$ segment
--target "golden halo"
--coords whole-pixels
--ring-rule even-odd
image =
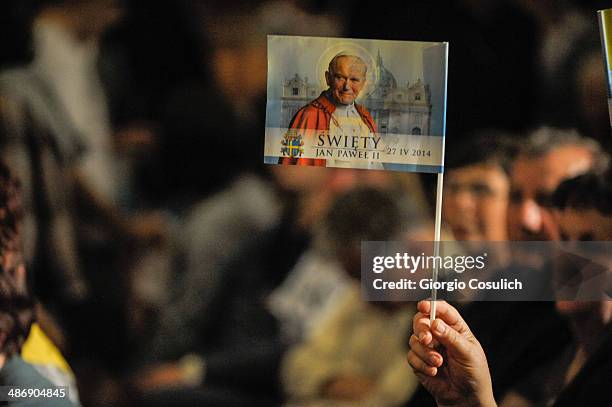
[[[364,97],[370,93],[375,88],[378,81],[378,73],[376,69],[375,59],[368,50],[354,42],[344,41],[343,42],[339,42],[327,48],[320,56],[316,66],[317,78],[323,90],[328,88],[325,77],[325,72],[328,70],[329,64],[333,57],[341,52],[358,56],[367,64],[366,82],[357,99]]]

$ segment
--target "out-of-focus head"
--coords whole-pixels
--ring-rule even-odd
[[[123,5],[121,0],[42,0],[40,3],[40,10],[43,15],[49,15],[62,16],[62,21],[69,23],[79,36],[83,38],[87,38],[98,37],[108,28],[120,20],[124,13]]]
[[[329,169],[323,167],[297,166],[271,166],[270,170],[276,182],[284,192],[307,193],[315,189],[321,188],[326,179],[332,174]]]
[[[303,166],[284,166],[272,166],[271,170],[274,178],[282,193],[290,194],[297,197],[299,210],[299,224],[308,228],[317,224],[325,215],[331,206],[338,198],[342,194],[359,186],[371,186],[375,188],[388,189],[393,187],[395,178],[390,171],[343,169]]]
[[[327,84],[330,88],[330,92],[335,103],[346,105],[353,103],[365,85],[366,80],[367,66],[363,60],[359,57],[345,53],[338,54],[330,61],[328,69],[325,74]]]
[[[18,286],[8,273],[2,271],[0,274],[0,354],[9,357],[19,352],[28,334],[33,318],[32,303],[30,298],[27,293]]]
[[[267,71],[267,46],[264,26],[257,17],[253,15],[252,7],[246,12],[242,10],[230,13],[222,13],[212,12],[203,1],[197,7],[199,11],[199,17],[203,23],[203,35],[211,46],[210,52],[211,56],[209,61],[213,75],[212,81],[226,100],[236,110],[242,113],[246,106],[253,107],[261,98],[265,100]]]
[[[21,226],[23,215],[23,210],[19,183],[12,175],[7,166],[0,162],[0,265],[3,271],[9,274],[9,275],[20,290],[27,291],[25,269],[22,250],[21,233]]]
[[[33,317],[32,305],[26,285],[25,270],[21,254],[20,233],[20,224],[22,216],[22,209],[19,185],[6,166],[0,162],[0,354],[10,356],[19,351],[28,333]]]
[[[336,257],[350,276],[356,279],[360,279],[360,250],[362,241],[383,241],[397,239],[405,222],[406,212],[402,210],[397,194],[392,191],[370,186],[359,186],[340,195],[331,207],[322,225],[324,237],[323,242],[325,249]]]
[[[567,241],[605,241],[612,240],[612,172],[608,171],[604,172],[591,172],[566,180],[559,185],[552,196],[553,212],[558,225],[561,239]]]
[[[510,186],[509,177],[510,166],[515,152],[515,145],[509,136],[495,131],[485,131],[469,137],[447,153],[445,181],[445,193],[443,201],[443,217],[457,240],[502,241],[508,238],[506,218]]]
[[[7,166],[0,162],[0,258],[4,258],[9,252],[19,252],[21,248],[20,243],[20,225],[23,215],[23,211],[21,199],[19,183],[12,175]]]
[[[511,240],[529,240],[538,241],[559,239],[559,234],[550,210],[552,202],[552,193],[562,181],[584,173],[594,168],[605,165],[606,158],[602,153],[598,144],[593,140],[582,137],[574,130],[564,130],[547,127],[542,127],[531,134],[522,147],[512,167],[510,201],[508,214],[509,234]]]
[[[612,241],[612,171],[602,172],[591,172],[572,178],[561,183],[555,191],[552,197],[553,211],[554,217],[559,229],[561,239],[567,241]],[[609,301],[566,301],[556,301],[556,308],[563,314],[578,317],[585,314],[599,313],[607,322],[610,318],[611,306]],[[595,262],[601,259],[604,265],[609,260],[609,253],[602,253],[602,259],[594,258]],[[569,262],[571,266],[575,262]]]

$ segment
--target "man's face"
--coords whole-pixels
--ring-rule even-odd
[[[559,232],[550,211],[552,193],[560,183],[566,179],[579,175],[588,171],[592,165],[592,155],[586,148],[575,146],[565,146],[554,149],[542,157],[531,157],[519,156],[513,166],[511,177],[511,184],[510,201],[508,213],[509,236],[511,240],[535,241],[554,240],[559,239]]]
[[[502,169],[497,166],[483,163],[455,169],[448,172],[443,203],[443,215],[457,240],[478,240],[499,241],[507,239],[507,224],[506,219],[509,189],[509,181]]]
[[[338,57],[331,70],[326,72],[326,81],[331,90],[332,97],[336,103],[348,105],[354,102],[365,84],[366,78],[365,79],[366,68],[365,64],[359,59],[352,57]]]

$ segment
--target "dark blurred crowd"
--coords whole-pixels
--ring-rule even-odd
[[[278,34],[450,42],[443,225],[443,240],[612,240],[612,178],[608,165],[612,141],[606,91],[607,87],[596,12],[607,2],[568,0],[452,0],[366,1],[46,0],[6,0],[0,3],[0,361],[0,384],[26,377],[23,386],[66,385],[74,405],[359,406],[436,405],[406,362],[415,304],[404,302],[364,303],[359,286],[361,240],[433,240],[434,175],[425,174],[288,166],[263,166],[267,66],[266,34]],[[496,401],[504,406],[567,405],[611,405],[581,396],[608,397],[612,369],[611,303],[487,303],[466,301],[458,306],[487,353]],[[584,391],[583,383],[601,383],[599,390]]]

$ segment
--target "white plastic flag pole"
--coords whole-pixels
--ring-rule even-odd
[[[435,211],[434,249],[434,258],[439,258],[440,235],[441,225],[441,212],[443,192],[443,172],[438,173],[437,180],[436,206]],[[438,263],[440,262],[435,261],[432,273],[432,279],[434,283],[431,292],[431,303],[430,322],[434,320],[436,316],[436,310],[437,290],[435,287],[435,283],[438,279]]]
[[[443,174],[445,158],[446,120],[446,109],[444,109],[443,120],[441,160],[441,172],[438,173],[437,180],[437,186],[434,231],[434,255],[437,260],[439,253],[441,223],[441,219],[443,192]],[[432,282],[430,320],[432,323],[436,316],[436,311],[437,289],[435,288],[438,277],[438,261],[435,261],[432,273]],[[445,101],[444,102],[446,107],[448,68],[448,56],[449,50],[448,43],[446,43],[446,54],[444,96]]]
[[[442,191],[444,187],[444,155],[446,151],[446,107],[444,110],[444,118],[442,122],[442,155],[440,158],[440,166],[442,170],[438,174],[438,185],[436,189],[436,215],[434,221],[434,255],[436,259],[440,257],[440,227],[442,223]],[[438,296],[438,292],[436,288],[436,283],[438,280],[438,261],[434,261],[434,267],[431,278],[433,281],[431,292],[431,311],[429,314],[429,319],[432,323],[436,316],[436,301]],[[446,100],[448,81],[446,80],[448,77],[448,43],[446,43],[446,63],[444,67],[444,106],[446,106]]]

